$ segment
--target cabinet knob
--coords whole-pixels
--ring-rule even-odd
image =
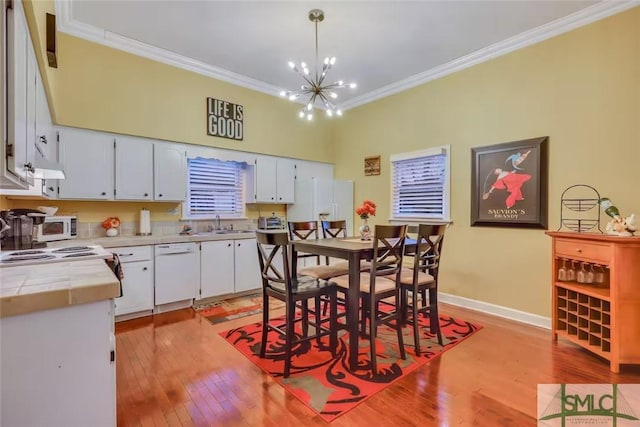
[[[41,135],[40,137],[40,141],[44,144],[47,144],[48,143],[47,139],[45,135]]]
[[[102,196],[106,196],[106,192],[102,192],[101,194]]]
[[[231,244],[229,242],[228,247],[231,247]]]
[[[241,245],[242,244],[238,243],[237,246],[240,247]]]
[[[144,267],[143,270],[143,271],[147,271],[148,269],[148,267]]]
[[[148,195],[148,193],[144,193],[144,196],[147,197]]]
[[[24,169],[30,172],[35,172],[35,169],[31,162],[24,164]]]
[[[582,253],[582,249],[581,248],[577,248],[576,251],[578,253]]]
[[[163,195],[162,194],[158,194],[158,197],[162,197]]]
[[[274,200],[274,197],[271,197],[271,200]]]
[[[48,190],[53,192],[54,190],[54,188],[52,187],[48,187]]]

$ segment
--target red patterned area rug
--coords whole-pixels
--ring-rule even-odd
[[[359,351],[359,369],[355,372],[347,369],[349,357],[348,350],[348,335],[342,330],[338,344],[337,357],[333,358],[328,346],[328,337],[323,337],[319,347],[315,339],[293,347],[291,373],[288,379],[283,379],[284,361],[284,337],[273,331],[269,331],[267,354],[264,359],[259,358],[262,321],[219,333],[227,341],[259,367],[270,375],[287,390],[320,415],[325,421],[330,422],[381,390],[458,344],[479,330],[481,326],[446,316],[440,316],[440,323],[444,341],[443,348],[438,344],[435,336],[429,333],[429,320],[421,317],[422,336],[421,341],[421,357],[416,357],[413,346],[413,329],[409,326],[403,328],[407,360],[401,360],[395,330],[384,326],[379,328],[376,344],[378,371],[377,375],[371,375],[368,339],[361,339]]]

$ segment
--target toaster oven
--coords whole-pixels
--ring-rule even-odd
[[[285,229],[285,219],[281,217],[273,217],[259,217],[258,220],[257,228],[263,230],[270,230]]]

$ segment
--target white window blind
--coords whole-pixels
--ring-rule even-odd
[[[449,220],[448,167],[448,149],[442,149],[392,156],[391,160],[392,166],[392,217],[398,219],[428,219]]]
[[[194,219],[203,219],[212,218],[216,216],[231,218],[244,216],[244,176],[242,164],[237,162],[200,158],[189,158],[188,163],[188,196],[186,217]]]

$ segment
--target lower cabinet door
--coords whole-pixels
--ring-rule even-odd
[[[122,297],[115,299],[115,314],[120,315],[154,309],[154,282],[152,261],[143,261],[122,263],[124,276],[122,283],[123,294]]]
[[[260,268],[257,249],[256,239],[234,240],[235,264],[235,293],[251,290],[258,289],[262,287]]]
[[[230,240],[222,241],[209,241],[201,243],[200,264],[200,298],[204,298],[234,293],[234,241]]]

